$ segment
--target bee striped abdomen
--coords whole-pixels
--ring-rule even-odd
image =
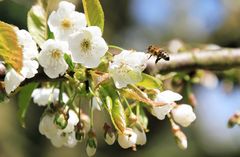
[[[151,56],[155,56],[158,58],[155,60],[155,64],[161,59],[165,59],[163,60],[168,61],[170,60],[169,54],[168,56],[168,52],[163,49],[160,48],[156,46],[150,45],[148,48],[148,52],[146,52],[150,54],[150,55],[149,59]]]

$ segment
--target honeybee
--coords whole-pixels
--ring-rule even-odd
[[[160,59],[164,59],[165,61],[169,61],[170,59],[169,54],[168,56],[168,52],[163,49],[156,46],[150,45],[147,50],[147,53],[151,54],[150,55],[149,59],[151,56],[155,56],[157,57],[155,61],[155,64],[157,64],[157,63]]]

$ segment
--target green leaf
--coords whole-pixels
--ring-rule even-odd
[[[74,71],[74,65],[70,56],[71,55],[65,54],[64,53],[64,58],[69,67],[70,71]]]
[[[17,35],[16,34],[13,28],[13,26],[8,24],[1,21],[0,22],[0,58],[4,60],[5,62],[6,63],[12,66],[15,70],[19,72],[21,69],[23,65],[23,61],[22,60],[23,58],[22,49],[18,43]]]
[[[148,124],[148,118],[145,113],[144,109],[142,107],[138,106],[139,109],[138,114],[137,116],[140,123],[145,130],[147,130]]]
[[[46,12],[42,6],[42,5],[37,4],[33,6],[28,13],[27,17],[27,21],[28,29],[33,38],[37,43],[39,45],[40,45],[45,41],[46,41],[48,37],[48,33],[47,18]]]
[[[120,131],[118,132],[123,132],[126,128],[126,116],[124,110],[124,109],[120,100],[118,94],[111,84],[110,85],[108,84],[109,85],[100,86],[99,91],[99,95],[102,101],[105,108],[108,112],[110,116],[112,122],[116,130]]]
[[[84,10],[87,20],[89,26],[99,26],[103,33],[104,27],[104,13],[101,5],[99,0],[84,0],[82,1]]]
[[[114,104],[113,104],[111,112],[114,122],[116,125],[118,129],[119,130],[123,133],[126,128],[126,118],[125,114],[124,109],[119,99],[115,99],[114,102]]]
[[[19,104],[18,117],[20,122],[23,128],[24,126],[25,128],[25,121],[26,113],[28,109],[30,103],[31,97],[31,95],[33,91],[38,85],[40,83],[30,83],[28,84],[23,87],[22,88],[19,94],[18,101],[19,99]]]
[[[150,75],[142,73],[142,81],[135,84],[138,86],[145,87],[143,88],[150,89],[161,89],[162,87],[162,82],[158,79]]]

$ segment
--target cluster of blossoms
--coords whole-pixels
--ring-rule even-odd
[[[76,11],[73,4],[65,1],[61,1],[57,10],[52,12],[49,17],[47,22],[50,30],[55,37],[47,40],[39,45],[40,53],[35,42],[27,31],[15,29],[18,38],[19,44],[23,52],[23,66],[20,72],[16,72],[13,68],[9,69],[5,77],[5,88],[7,95],[13,91],[27,78],[32,78],[37,74],[39,65],[50,80],[62,77],[66,81],[59,81],[59,84],[49,82],[41,84],[41,88],[35,89],[32,94],[33,102],[41,106],[45,106],[46,109],[42,116],[39,127],[40,133],[48,138],[54,146],[59,147],[63,146],[72,147],[87,137],[87,142],[86,151],[89,156],[93,156],[96,152],[97,142],[93,127],[93,111],[95,108],[99,110],[106,110],[114,126],[104,123],[104,137],[107,144],[112,145],[116,139],[122,148],[131,148],[136,149],[136,145],[144,145],[146,142],[147,122],[144,121],[145,115],[145,111],[148,111],[160,120],[163,120],[167,116],[170,120],[174,134],[180,147],[186,149],[187,145],[186,137],[178,125],[185,127],[189,126],[195,119],[196,117],[191,106],[184,104],[179,105],[175,102],[182,99],[181,95],[168,90],[162,92],[157,88],[148,89],[146,86],[137,84],[143,80],[143,73],[149,56],[145,53],[132,50],[121,50],[120,54],[114,55],[108,52],[108,46],[102,36],[102,32],[100,28],[96,26],[88,26],[85,15]],[[89,116],[83,112],[80,106],[83,102],[87,104],[90,110]]]

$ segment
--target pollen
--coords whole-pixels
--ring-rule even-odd
[[[52,58],[57,59],[59,59],[61,56],[61,52],[58,50],[53,50],[51,54]]]
[[[61,26],[65,29],[67,29],[71,27],[72,25],[72,24],[71,20],[68,19],[66,18],[61,21]]]
[[[85,39],[81,42],[80,47],[81,45],[81,50],[84,52],[88,52],[91,48],[91,42],[89,40]]]

